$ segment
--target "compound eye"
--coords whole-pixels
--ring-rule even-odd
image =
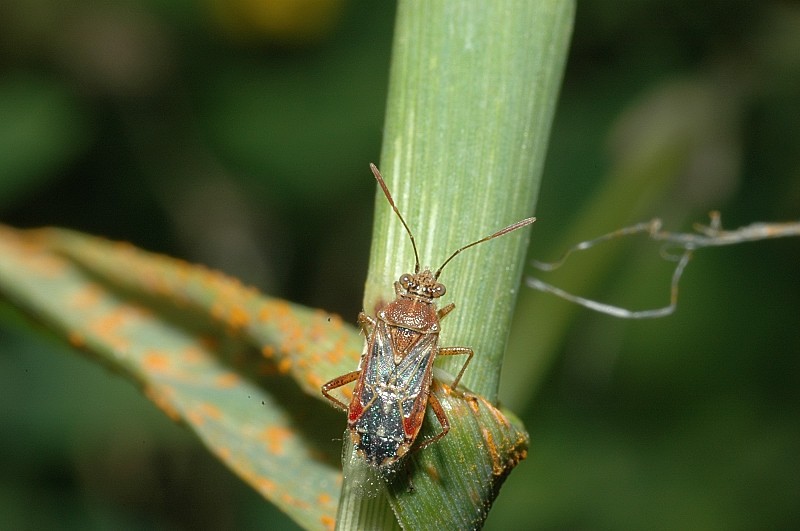
[[[446,289],[444,285],[439,283],[438,283],[433,286],[433,287],[431,291],[433,299],[434,298],[438,298],[442,296],[446,293]]]
[[[412,278],[410,274],[403,274],[399,279],[399,281],[401,285],[404,289],[408,290],[409,288],[412,284]]]

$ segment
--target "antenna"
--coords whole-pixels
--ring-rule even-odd
[[[438,279],[444,267],[454,258],[463,251],[478,244],[485,242],[513,231],[531,224],[536,221],[536,217],[531,217],[519,221],[496,232],[491,235],[478,240],[462,247],[453,252],[436,271],[433,278]]]
[[[420,265],[419,255],[413,234],[396,206],[379,170],[373,163],[370,163],[370,167],[378,183],[382,189],[388,201],[403,225],[410,238],[415,257],[415,274],[419,273]]]
[[[536,217],[530,217],[517,222],[502,229],[488,236],[473,242],[460,248],[453,252],[435,272],[434,278],[438,279],[444,267],[454,258],[463,251],[469,248],[531,224],[536,221]],[[415,257],[415,274],[419,273],[420,265],[419,256],[414,236],[411,231],[396,205],[380,172],[374,164],[370,162],[370,167],[378,183],[382,189],[389,203],[403,225],[410,238]]]

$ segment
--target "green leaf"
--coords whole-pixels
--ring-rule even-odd
[[[128,244],[115,243],[59,229],[21,231],[0,226],[0,294],[78,348],[132,378],[168,416],[189,426],[215,455],[243,479],[297,521],[311,530],[333,527],[341,482],[337,455],[325,433],[335,433],[344,419],[319,400],[319,385],[326,380],[356,365],[362,340],[351,326],[343,325],[340,318],[262,296],[257,291],[219,273],[170,258],[140,251]]]
[[[398,473],[398,479],[391,484],[389,497],[394,510],[404,529],[476,529],[481,527],[503,482],[514,467],[526,457],[529,439],[521,422],[509,412],[499,409],[482,397],[475,396],[465,399],[453,395],[439,382],[435,380],[432,390],[446,410],[452,426],[448,435],[435,444],[411,455],[412,469],[417,472],[413,475]],[[429,433],[439,430],[428,414]]]
[[[205,268],[136,249],[131,246],[60,229],[18,230],[0,226],[0,294],[77,348],[134,380],[148,397],[170,417],[194,430],[207,447],[238,475],[307,529],[324,529],[334,526],[341,482],[337,455],[327,434],[336,433],[346,421],[321,400],[320,387],[325,380],[352,369],[357,363],[363,338],[337,317],[267,297],[229,277]],[[433,390],[455,423],[447,438],[412,458],[409,468],[427,470],[427,476],[414,475],[414,491],[432,502],[440,495],[439,484],[460,481],[460,467],[444,462],[452,455],[460,455],[480,467],[467,477],[471,483],[465,491],[479,505],[494,491],[516,461],[524,455],[527,439],[522,428],[479,396],[466,400],[453,396],[436,383]],[[393,484],[390,496],[400,508],[410,495],[409,477]],[[387,505],[371,517],[390,526],[396,519]],[[408,528],[426,519],[413,510],[400,516]],[[475,511],[462,511],[459,518],[466,522]],[[475,508],[485,513],[487,506]]]

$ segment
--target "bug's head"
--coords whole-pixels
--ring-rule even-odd
[[[446,289],[444,285],[438,282],[436,277],[427,269],[414,274],[404,273],[399,279],[400,284],[407,294],[430,300],[441,297],[446,293]]]

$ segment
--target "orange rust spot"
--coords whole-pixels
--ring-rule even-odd
[[[483,438],[487,446],[487,449],[492,462],[492,471],[493,475],[498,476],[502,475],[504,472],[504,468],[502,464],[502,459],[499,454],[498,449],[494,441],[492,434],[486,428],[482,428],[482,432]]]
[[[283,301],[279,301],[274,304],[274,310],[277,317],[283,318],[291,315],[291,306],[287,302]]]
[[[129,321],[141,314],[137,308],[129,306],[122,306],[90,322],[89,327],[96,336],[109,345],[119,350],[126,349],[129,345],[129,340],[122,333],[120,329]]]
[[[196,411],[189,411],[186,416],[190,424],[198,426],[202,426],[205,422],[205,417],[200,413]]]
[[[3,230],[4,245],[14,246],[19,254],[10,258],[19,260],[23,264],[29,273],[47,277],[54,277],[63,273],[67,263],[59,257],[54,256],[48,248],[51,246],[50,240],[51,232],[45,231],[20,231],[12,229]]]
[[[302,331],[298,324],[296,320],[289,318],[289,313],[277,322],[279,329],[284,333],[288,335],[293,335],[296,337],[301,335]]]
[[[275,352],[275,348],[270,345],[266,345],[261,348],[262,355],[266,357],[266,358],[270,358],[274,356]]]
[[[325,493],[323,493],[318,496],[317,500],[319,504],[324,505],[330,504],[333,500],[331,496]]]
[[[319,388],[322,386],[323,382],[319,375],[315,374],[308,374],[306,379],[310,386],[314,388]]]
[[[258,321],[265,322],[271,320],[273,316],[272,307],[270,304],[263,304],[260,308],[258,312]]]
[[[356,364],[360,358],[361,352],[348,348],[348,343],[346,337],[340,337],[334,344],[332,349],[327,354],[328,360],[333,364],[338,364],[342,359],[352,360],[353,364]]]
[[[235,306],[231,309],[229,317],[227,321],[230,326],[235,329],[240,329],[246,327],[250,322],[250,317],[246,310],[239,306]]]
[[[425,470],[428,476],[436,483],[441,483],[441,477],[436,467],[431,464],[425,464]]]
[[[321,522],[325,529],[327,529],[331,530],[335,529],[335,523],[336,523],[334,518],[328,515],[323,515],[321,518]]]
[[[256,482],[257,487],[261,492],[265,494],[270,495],[275,492],[276,488],[277,488],[276,484],[272,481],[268,479],[264,478],[259,478]]]
[[[130,342],[123,338],[108,338],[107,341],[109,345],[114,352],[126,354],[130,346]]]
[[[203,403],[200,407],[201,413],[206,416],[215,420],[219,420],[223,416],[221,410],[216,406],[210,403]]]
[[[332,364],[338,364],[344,355],[345,351],[344,346],[336,343],[333,348],[325,353],[326,359]]]
[[[324,339],[325,337],[341,328],[342,324],[341,317],[335,314],[329,314],[321,310],[316,310],[312,317],[309,335],[314,341],[318,341]]]
[[[313,342],[318,342],[324,339],[327,331],[325,326],[321,323],[313,323],[308,332],[309,337]]]
[[[290,370],[292,366],[292,361],[288,358],[283,358],[278,364],[278,369],[279,373],[283,374],[287,374]]]
[[[522,448],[514,455],[517,459],[515,465],[521,461],[527,458],[528,452],[527,448]]]
[[[230,449],[226,447],[221,447],[217,450],[217,454],[221,459],[226,460],[230,460],[232,453]]]
[[[231,388],[236,386],[240,382],[240,378],[236,373],[230,372],[219,376],[216,378],[215,385],[220,388]]]
[[[488,449],[491,451],[496,452],[497,449],[495,443],[494,445],[493,437],[487,428],[483,427],[481,429],[482,436],[487,445]]]
[[[76,348],[83,348],[86,344],[86,340],[83,334],[79,332],[75,331],[71,331],[68,335],[68,340],[71,345]]]
[[[183,353],[182,358],[184,362],[189,363],[197,363],[203,359],[203,355],[201,351],[196,347],[188,347]]]
[[[528,452],[527,446],[528,442],[528,437],[520,433],[511,451],[507,464],[507,468],[510,469],[514,467],[523,460],[527,458]]]
[[[163,372],[169,369],[170,365],[170,357],[156,351],[152,351],[144,355],[143,362],[145,370],[156,372]]]
[[[150,386],[144,388],[144,395],[150,400],[172,420],[176,422],[180,420],[181,416],[179,412],[172,404],[169,399],[169,392],[163,389],[159,391],[152,387]]]
[[[281,499],[284,503],[292,505],[299,508],[308,508],[309,504],[303,501],[293,497],[287,493],[284,493],[281,497]]]
[[[465,395],[465,398],[467,398],[467,402],[469,406],[473,411],[475,414],[479,414],[479,407],[478,398],[474,395]]]
[[[94,284],[91,284],[81,289],[70,297],[68,304],[73,307],[80,309],[84,309],[96,305],[101,299],[104,291],[98,286]]]
[[[499,409],[495,407],[484,398],[480,397],[481,399],[487,407],[489,411],[496,420],[500,424],[507,428],[511,427],[510,421],[508,419]]]
[[[285,428],[277,426],[273,426],[265,429],[259,438],[260,439],[267,443],[268,449],[269,452],[276,455],[283,455],[285,450],[284,446],[285,442],[293,436],[293,433],[289,430]]]

